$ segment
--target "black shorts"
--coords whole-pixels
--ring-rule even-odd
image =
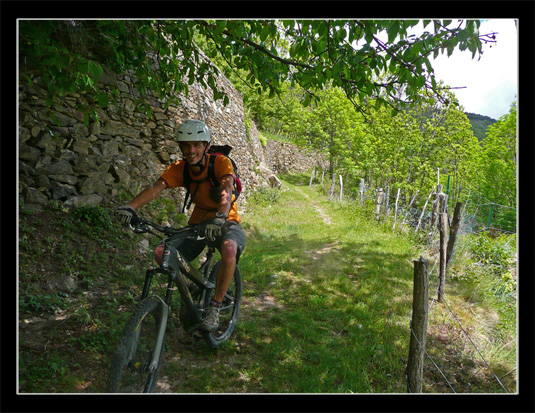
[[[182,232],[173,236],[165,241],[170,244],[183,254],[188,261],[193,261],[203,251],[207,244],[205,236],[205,231],[206,223],[188,225],[188,231]],[[245,248],[246,240],[245,234],[238,223],[232,221],[228,221],[223,228],[223,235],[216,240],[214,245],[220,252],[223,240],[230,239],[236,242],[237,246],[236,263],[238,263],[241,254]]]

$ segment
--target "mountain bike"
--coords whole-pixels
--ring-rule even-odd
[[[139,302],[125,325],[117,348],[113,357],[107,381],[106,393],[149,393],[155,390],[158,374],[161,368],[165,334],[171,308],[172,291],[178,290],[180,297],[180,311],[179,318],[184,329],[188,332],[199,331],[206,342],[211,348],[216,348],[228,339],[235,329],[240,309],[242,285],[240,270],[236,265],[233,280],[225,296],[220,309],[220,327],[214,332],[196,330],[196,326],[202,322],[204,313],[210,302],[215,287],[216,277],[221,261],[212,264],[216,246],[208,244],[206,250],[206,258],[198,268],[194,267],[183,255],[167,242],[172,235],[191,230],[190,227],[177,228],[163,227],[140,217],[133,217],[131,226],[135,233],[149,233],[160,236],[148,228],[151,227],[164,234],[164,248],[161,263],[157,268],[150,267],[146,272],[143,288]],[[166,292],[164,297],[151,293],[151,285],[156,280],[159,286],[162,278]],[[204,237],[203,226],[198,226],[197,237]]]

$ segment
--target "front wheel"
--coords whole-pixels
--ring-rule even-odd
[[[213,332],[202,332],[203,337],[211,347],[216,348],[230,337],[235,329],[237,322],[241,303],[242,287],[242,281],[239,268],[236,264],[233,280],[228,289],[219,313],[219,328]],[[210,281],[216,283],[216,276],[221,263],[219,260],[212,270],[209,277]],[[205,297],[205,307],[208,306],[212,294],[211,290]]]
[[[125,325],[119,345],[113,358],[105,392],[112,393],[150,393],[154,389],[161,364],[163,349],[163,331],[160,327],[166,322],[167,311],[164,307],[165,305],[159,298],[149,297],[140,302],[134,312]],[[157,351],[161,352],[156,361],[153,356]]]

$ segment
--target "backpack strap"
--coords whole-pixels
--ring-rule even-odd
[[[186,208],[189,210],[198,190],[199,185],[211,179],[208,176],[200,180],[196,180],[192,179],[189,170],[187,162],[184,166],[183,181],[184,185],[186,188],[186,193],[184,203],[182,210],[182,213],[184,213]],[[197,184],[192,196],[190,189],[192,182]],[[212,157],[210,154],[210,161]],[[189,203],[187,202],[189,198]],[[210,162],[209,166],[210,168]],[[213,169],[213,164],[212,168]]]
[[[217,155],[213,153],[209,153],[208,170],[207,175],[204,179],[196,180],[192,179],[189,170],[187,163],[185,164],[184,169],[183,181],[186,188],[186,194],[184,204],[182,210],[183,214],[187,208],[189,210],[199,187],[203,182],[209,181],[212,187],[220,186],[220,184],[215,175],[215,168],[214,166]],[[241,184],[236,176],[235,178],[235,183],[233,187],[234,200],[232,201],[231,205],[236,201],[241,192]],[[197,185],[192,196],[191,194],[190,187],[191,183],[196,183]],[[237,167],[234,161],[229,158],[231,160],[235,174],[237,173]],[[217,212],[217,209],[211,209],[209,211]],[[239,183],[240,188],[236,188]]]

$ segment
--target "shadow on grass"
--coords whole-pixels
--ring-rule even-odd
[[[245,279],[249,284],[251,298],[269,295],[279,304],[268,311],[257,311],[253,306],[243,309],[247,319],[262,327],[260,332],[245,322],[243,334],[249,337],[262,350],[263,370],[263,384],[269,392],[315,392],[406,393],[405,369],[407,361],[410,338],[410,322],[412,311],[413,267],[411,252],[378,252],[379,241],[364,244],[356,242],[337,241],[322,233],[314,240],[304,240],[297,234],[266,234],[253,226],[248,229],[248,253],[239,264]],[[470,387],[462,386],[463,378],[457,378],[459,393],[477,391],[496,392],[497,390],[484,375],[470,375]],[[425,376],[431,391],[450,392],[441,376],[437,376],[427,363]],[[460,353],[454,358],[439,360],[442,364],[447,363],[450,372],[473,363],[471,355]],[[429,344],[434,345],[434,339],[430,337]]]

